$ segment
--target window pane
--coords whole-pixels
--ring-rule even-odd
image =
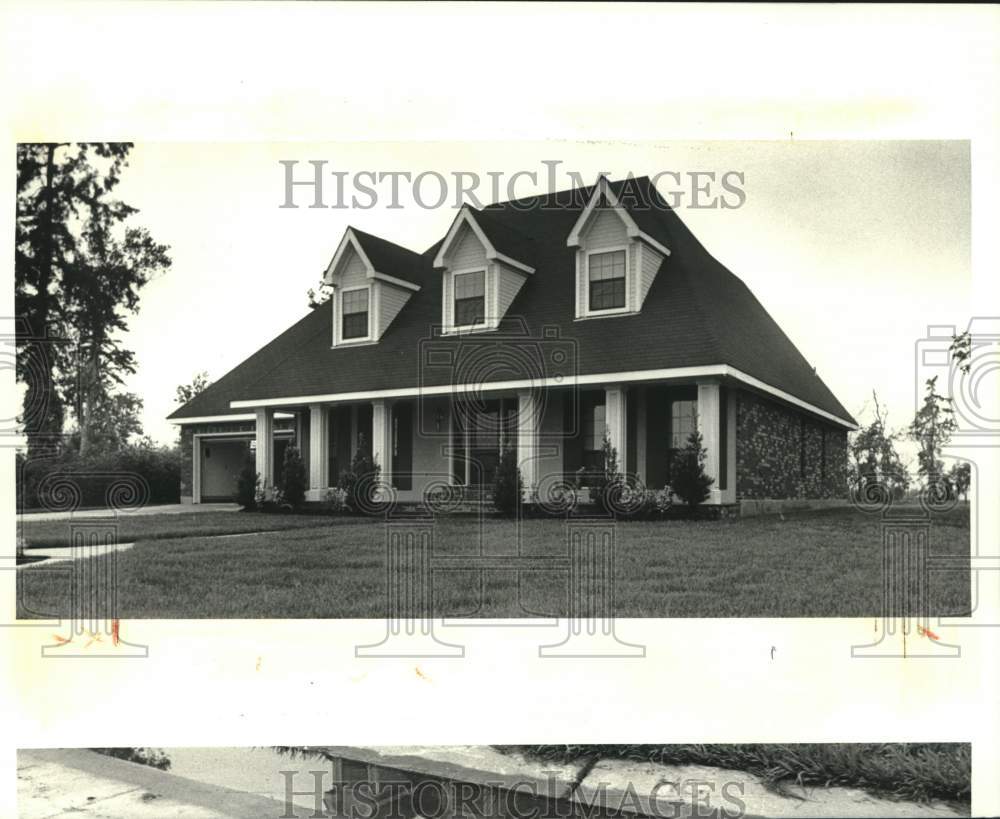
[[[625,251],[612,251],[612,252],[592,254],[589,257],[589,278],[591,282],[625,277]]]
[[[583,450],[588,451],[600,451],[602,447],[606,424],[605,419],[605,406],[601,404],[595,404],[585,409],[583,425]]]
[[[589,293],[589,310],[617,309],[625,306],[625,251],[613,251],[606,253],[590,254],[588,261]]]
[[[342,311],[344,315],[367,312],[368,308],[368,289],[362,289],[360,290],[353,290],[345,292],[342,297]]]
[[[697,430],[697,402],[692,400],[681,400],[671,402],[671,448],[680,449],[686,446],[691,433]]]
[[[590,282],[590,310],[598,310],[620,308],[625,307],[625,278]]]
[[[345,313],[342,322],[342,339],[365,338],[368,334],[368,312],[354,313]]]
[[[455,299],[461,299],[479,297],[483,297],[485,293],[484,271],[478,271],[456,275],[454,280],[455,288]]]
[[[455,299],[455,326],[461,327],[484,323],[485,321],[485,312],[484,297],[479,297]]]

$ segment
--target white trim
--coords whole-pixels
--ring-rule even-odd
[[[370,284],[365,284],[342,289],[337,287],[335,294],[334,332],[335,336],[333,346],[337,347],[368,342],[376,341],[373,331],[374,297],[374,287]],[[350,292],[354,292],[364,290],[368,291],[367,316],[367,332],[365,336],[355,337],[348,339],[342,338],[343,326],[343,296]]]
[[[449,291],[451,299],[451,323],[443,328],[443,333],[451,333],[474,332],[493,328],[493,324],[489,317],[491,313],[489,302],[490,282],[497,279],[495,275],[491,280],[490,271],[491,265],[482,266],[475,266],[446,271],[445,275],[450,279],[450,287]],[[482,323],[467,325],[456,325],[455,320],[455,282],[458,276],[473,274],[474,273],[483,273],[483,285],[484,317]]]
[[[366,270],[366,279],[380,279],[401,287],[417,292],[422,288],[418,285],[377,271],[364,250],[352,227],[348,227],[329,264],[324,273],[324,282],[332,285],[335,270],[342,260],[349,245],[355,251],[361,260]]]
[[[203,416],[175,419],[168,419],[171,424],[178,425],[187,425],[205,423],[226,422],[249,421],[255,420],[255,414],[250,413],[248,414],[242,414]]]
[[[402,280],[393,276],[376,271],[369,277],[372,278],[390,283],[403,288],[416,292],[420,291],[421,286],[413,283]]]
[[[603,195],[625,224],[628,237],[641,239],[666,256],[671,255],[670,250],[654,238],[641,230],[629,212],[621,203],[610,187],[607,177],[602,174],[597,181],[589,201],[580,215],[567,239],[567,247],[578,247],[582,244],[581,235],[594,209]]]
[[[637,312],[632,305],[631,290],[630,284],[634,283],[635,276],[631,269],[629,249],[629,244],[584,249],[584,269],[582,273],[585,290],[584,295],[584,312],[577,318],[592,318],[606,316],[614,316]],[[589,271],[590,259],[592,255],[604,254],[622,251],[624,255],[625,273],[625,303],[622,307],[594,310],[590,308],[590,284]]]
[[[498,260],[523,272],[530,274],[534,273],[535,269],[497,251],[476,221],[470,207],[466,204],[461,209],[455,218],[434,260],[434,267],[440,268],[447,267],[446,255],[462,226],[467,224],[485,249],[487,259],[491,261]]]
[[[237,414],[226,415],[204,416],[176,419],[168,419],[171,424],[178,425],[189,425],[207,423],[248,421],[255,421],[257,416],[253,413]],[[286,419],[295,416],[291,413],[275,413],[275,419],[279,418]],[[233,433],[225,432],[217,433],[195,433],[201,435],[245,434],[243,432],[237,432]],[[253,430],[247,430],[246,434],[252,434]]]
[[[852,430],[857,429],[857,425],[810,404],[728,365],[705,365],[699,366],[579,375],[572,377],[525,379],[497,382],[410,387],[280,398],[235,400],[229,403],[232,408],[243,408],[269,406],[291,406],[319,402],[341,403],[387,397],[422,397],[491,391],[600,385],[612,382],[634,382],[670,379],[691,379],[705,377],[730,377]]]

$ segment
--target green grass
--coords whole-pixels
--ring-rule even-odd
[[[566,745],[510,746],[523,753],[553,761],[611,758],[679,765],[705,765],[747,772],[757,776],[769,787],[779,793],[786,793],[789,785],[829,787],[838,786],[858,788],[877,796],[918,801],[943,801],[968,806],[971,796],[971,746],[963,743],[893,743],[889,744],[827,743],[823,744],[657,745]]]
[[[118,616],[125,618],[326,618],[386,616],[385,523],[367,519],[223,513],[219,515],[139,517],[124,521],[120,541],[135,540],[135,548],[118,554]],[[848,509],[786,516],[723,521],[626,522],[616,528],[616,617],[877,617],[881,609],[881,532],[878,519]],[[503,617],[564,615],[567,610],[566,570],[524,571],[519,582],[516,571],[493,569],[483,572],[465,567],[482,552],[512,556],[518,553],[515,524],[509,520],[444,517],[434,523],[434,555],[456,557],[458,568],[433,573],[436,615]],[[70,579],[64,567],[39,565],[19,571],[21,617],[68,615]],[[932,572],[929,614],[969,614],[969,571]],[[564,521],[532,519],[523,523],[520,552],[526,557],[566,556],[566,527]],[[968,508],[935,519],[930,533],[933,554],[969,554]],[[27,523],[24,528],[28,542],[56,536],[60,523]],[[275,531],[228,538],[205,537],[204,531],[229,534],[266,527]]]

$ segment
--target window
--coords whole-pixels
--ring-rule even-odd
[[[368,327],[369,293],[367,288],[345,291],[342,295],[342,340],[360,339],[366,338],[369,333]]]
[[[603,445],[606,429],[605,405],[601,403],[584,404],[582,433],[583,443],[583,465],[588,472],[604,470],[603,455]]]
[[[673,400],[671,404],[671,448],[675,450],[682,449],[687,445],[690,434],[697,430],[697,400]]]
[[[589,310],[594,311],[625,308],[626,304],[626,291],[625,250],[618,250],[591,254],[588,259],[589,295]]]
[[[459,327],[471,326],[485,323],[485,271],[468,272],[454,275],[454,326]]]

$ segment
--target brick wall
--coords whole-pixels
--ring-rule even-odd
[[[846,496],[846,430],[826,424],[813,417],[745,391],[737,392],[736,489],[738,499],[804,499],[841,498]]]

